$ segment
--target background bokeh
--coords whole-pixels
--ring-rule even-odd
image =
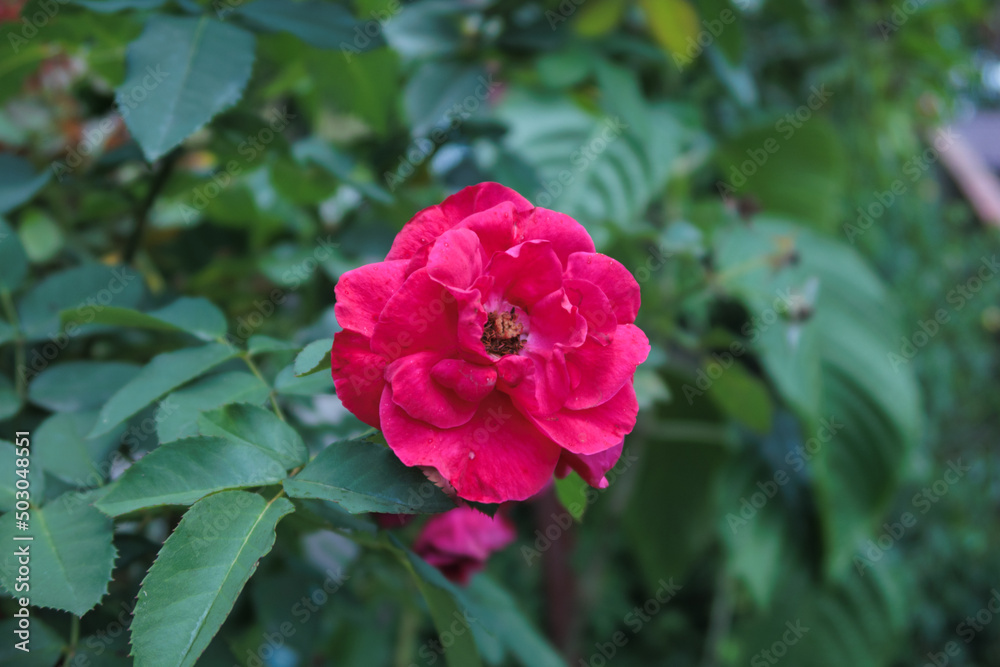
[[[163,405],[175,406],[167,426],[178,433],[204,409],[236,400],[262,401],[245,366],[234,360],[139,413],[109,439],[85,440],[102,402],[156,354],[185,345],[184,334],[105,325],[67,336],[57,312],[87,304],[152,310],[182,295],[207,298],[226,314],[230,339],[241,345],[256,334],[283,342],[257,361],[261,375],[312,449],[366,430],[340,406],[326,373],[296,379],[287,367],[301,346],[336,333],[332,288],[343,271],[383,258],[396,232],[418,210],[469,184],[498,180],[539,205],[571,214],[641,282],[640,324],[654,349],[636,376],[641,415],[607,491],[587,493],[575,475],[510,512],[519,534],[468,593],[496,612],[507,639],[479,647],[487,664],[558,665],[536,643],[543,634],[569,665],[603,665],[1000,666],[1000,463],[997,456],[1000,316],[995,159],[1000,133],[988,120],[1000,101],[1000,10],[989,0],[547,0],[293,2],[288,0],[32,0],[23,7],[5,0],[0,9],[0,263],[11,262],[9,234],[27,253],[26,277],[4,283],[0,341],[0,435],[30,428],[40,449],[74,446],[94,474],[77,474],[61,456],[42,457],[46,497],[106,483],[122,463],[157,446]],[[444,662],[418,593],[396,562],[296,516],[279,527],[278,541],[199,665],[427,665]],[[40,610],[31,657],[0,647],[3,664],[129,665],[126,628],[140,581],[179,514],[167,511],[118,526],[115,576],[101,605],[75,622],[64,612]],[[330,567],[350,572],[327,602],[302,618],[294,605],[326,581]],[[261,639],[288,620],[299,630],[263,652]],[[122,290],[107,290],[112,270],[123,271]],[[406,544],[420,528],[412,524],[396,532]]]

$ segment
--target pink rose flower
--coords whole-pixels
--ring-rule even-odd
[[[498,513],[493,518],[467,506],[463,506],[431,518],[424,527],[414,546],[414,551],[432,565],[437,568],[451,581],[466,585],[473,574],[482,570],[489,556],[510,544],[516,537],[516,531],[510,522]]]
[[[361,420],[382,431],[387,443],[405,465],[434,468],[463,499],[488,503],[527,499],[545,486],[558,467],[561,475],[574,468],[593,486],[607,486],[604,475],[621,455],[624,436],[634,428],[638,410],[632,376],[650,352],[647,336],[633,324],[640,305],[640,288],[631,274],[620,262],[597,252],[585,228],[567,215],[533,206],[517,193],[494,182],[467,188],[416,215],[398,234],[385,261],[346,272],[337,283],[335,313],[343,331],[336,334],[331,359],[336,390],[344,405]]]

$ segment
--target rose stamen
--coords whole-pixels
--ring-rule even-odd
[[[525,342],[520,336],[523,330],[523,324],[517,322],[517,316],[513,307],[509,312],[490,312],[481,339],[487,352],[492,355],[501,357],[512,354],[517,354],[524,346]]]

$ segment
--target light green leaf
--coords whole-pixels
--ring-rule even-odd
[[[203,298],[181,297],[164,308],[146,313],[126,308],[106,307],[85,319],[79,312],[65,311],[60,315],[64,325],[90,323],[104,325],[189,333],[204,340],[215,340],[225,335],[227,327],[225,317],[221,311],[209,301]]]
[[[0,583],[10,594],[15,594],[18,563],[14,545],[30,545],[31,561],[31,583],[30,598],[33,606],[50,607],[82,615],[94,607],[106,593],[116,555],[112,540],[112,521],[87,504],[86,498],[75,492],[69,492],[42,507],[34,507],[30,512],[28,531],[16,529],[16,512],[10,512],[0,517],[0,539],[7,546],[0,556]],[[14,536],[33,536],[31,541],[14,541]]]
[[[195,437],[176,441],[159,446],[130,467],[96,503],[97,508],[113,517],[153,506],[191,504],[207,495],[221,490],[269,485],[280,482],[286,475],[284,466],[271,455],[254,446],[227,439],[210,437]]]
[[[356,32],[356,28],[365,28],[344,6],[316,0],[254,0],[239,7],[237,12],[248,19],[254,27],[268,31],[285,31],[318,48],[339,49],[347,48],[359,52],[384,46],[384,41],[380,33],[372,38],[362,32]],[[358,33],[364,37],[363,43],[358,37]]]
[[[252,34],[240,28],[203,16],[199,18],[155,15],[148,19],[143,34],[129,46],[127,57],[127,78],[117,90],[117,103],[122,108],[127,127],[140,145],[147,160],[156,160],[211,120],[215,115],[236,103],[242,96],[253,66],[255,41]]]
[[[697,39],[700,29],[698,13],[688,0],[638,0],[645,14],[650,30],[663,49],[676,60],[678,58],[683,65],[688,63],[686,52],[689,47],[689,39]]]
[[[22,217],[18,233],[27,255],[32,263],[43,263],[53,258],[62,248],[65,242],[65,238],[58,224],[48,215],[34,209],[31,209]]]
[[[49,171],[37,173],[31,164],[24,159],[8,153],[1,153],[0,158],[0,214],[6,213],[31,199],[48,181],[51,175]]]
[[[304,348],[297,356],[294,363],[295,375],[299,377],[308,375],[325,370],[329,369],[331,364],[331,351],[333,343],[333,339],[321,339],[311,343]]]
[[[16,474],[17,466],[17,450],[12,442],[0,440],[0,465],[5,472],[0,478],[0,512],[8,512],[14,509],[16,498],[16,481],[22,478]],[[37,453],[29,447],[29,470],[28,475],[30,501],[37,505],[41,504],[45,494],[45,477],[40,466],[33,465],[31,457]]]
[[[586,491],[590,486],[573,470],[564,479],[555,479],[555,487],[558,499],[564,508],[579,522],[582,518],[587,506]]]
[[[759,434],[764,434],[770,431],[774,410],[770,395],[766,386],[761,380],[751,375],[742,364],[729,358],[729,367],[724,367],[717,361],[710,361],[706,369],[701,371],[711,381],[707,393],[719,408]],[[713,377],[717,372],[719,377]]]
[[[39,374],[30,384],[28,390],[28,398],[34,404],[54,412],[73,412],[99,408],[117,391],[136,376],[140,369],[139,365],[122,362],[73,361],[51,366]]]
[[[165,543],[144,581],[140,590],[131,627],[132,654],[137,664],[146,667],[189,667],[194,665],[230,612],[244,586],[256,570],[259,560],[272,549],[277,522],[294,508],[287,498],[275,498],[269,502],[258,495],[240,491],[229,491],[209,496],[192,507]]]
[[[203,435],[220,437],[258,448],[275,458],[287,469],[294,468],[307,462],[309,453],[301,437],[296,430],[280,419],[271,411],[248,404],[232,404],[210,412],[203,412],[198,419],[198,429]]]
[[[248,403],[260,405],[267,399],[270,390],[262,380],[248,372],[234,371],[214,375],[200,379],[183,389],[173,392],[163,399],[158,407],[155,419],[157,432],[160,442],[168,442],[182,438],[198,435],[197,419],[203,411],[214,409],[230,403]]]
[[[13,231],[4,219],[0,217],[0,288],[12,292],[20,286],[27,272],[28,261],[26,253],[18,235]]]
[[[18,310],[22,328],[28,340],[53,340],[64,348],[72,337],[82,335],[85,329],[74,327],[63,331],[60,325],[60,312],[69,309],[75,310],[82,322],[91,322],[100,310],[110,306],[131,308],[135,306],[144,295],[144,288],[140,275],[129,267],[110,267],[98,264],[87,264],[50,275],[23,296],[18,303]],[[92,331],[97,329],[88,326],[85,330]]]
[[[78,487],[87,487],[99,485],[107,478],[110,468],[107,464],[110,454],[119,442],[119,428],[90,440],[86,437],[96,421],[97,412],[72,412],[52,415],[41,424],[33,434],[33,439],[41,445],[35,449],[33,463],[48,472]]]
[[[312,498],[334,501],[351,513],[368,512],[399,513],[403,514],[444,512],[455,507],[454,503],[418,469],[406,467],[387,446],[380,445],[370,437],[335,443],[322,450],[297,476],[285,480],[284,485],[289,497]]]
[[[172,390],[203,374],[214,367],[238,355],[238,349],[225,344],[213,343],[200,347],[183,349],[158,355],[131,381],[114,394],[103,407],[91,437],[104,433]]]
[[[290,365],[281,370],[274,381],[275,391],[280,394],[302,396],[311,396],[316,394],[329,393],[333,390],[333,381],[330,373],[319,373],[298,377],[294,374],[294,366]]]

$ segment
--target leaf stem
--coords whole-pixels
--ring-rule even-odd
[[[70,634],[70,640],[66,652],[67,655],[65,664],[69,664],[75,654],[80,636],[80,617],[74,614],[71,619]]]
[[[123,255],[124,263],[131,263],[139,247],[153,204],[170,177],[174,166],[181,154],[179,146],[162,158],[145,197],[137,208],[135,217],[136,221],[133,231],[127,242]]]
[[[242,358],[251,371],[269,390],[269,397],[275,414],[283,421],[287,421],[285,416],[278,403],[275,390],[266,380],[255,363],[247,352],[241,352],[239,356]]]

